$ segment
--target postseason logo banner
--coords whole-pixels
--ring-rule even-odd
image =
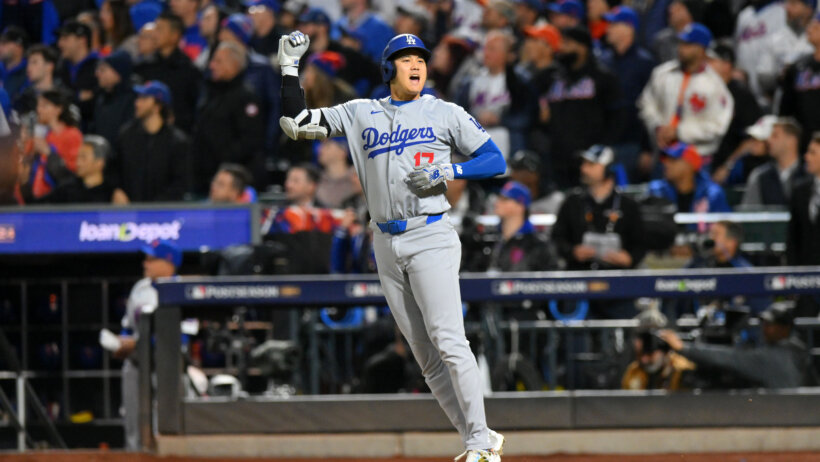
[[[154,240],[159,239],[175,242],[185,251],[196,251],[202,248],[219,249],[235,244],[246,244],[252,242],[253,210],[248,208],[216,208],[127,210],[63,211],[35,211],[0,213],[0,254],[67,253],[116,253],[135,252]]]

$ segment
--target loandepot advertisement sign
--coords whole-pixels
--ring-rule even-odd
[[[61,253],[135,252],[156,239],[172,241],[186,251],[196,251],[203,247],[220,249],[230,245],[251,243],[252,239],[252,208],[248,208],[167,210],[160,209],[142,210],[127,210],[117,209],[97,211],[31,212],[0,213],[0,254]]]
[[[175,220],[171,222],[159,223],[140,223],[136,222],[114,223],[102,223],[98,224],[82,221],[78,238],[82,242],[129,242],[137,240],[149,243],[158,239],[176,241],[180,239],[180,231],[183,225],[182,220]]]

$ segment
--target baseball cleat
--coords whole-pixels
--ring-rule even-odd
[[[492,450],[468,450],[456,457],[453,461],[457,462],[463,458],[465,462],[500,462],[501,459],[499,454]]]
[[[489,435],[491,450],[499,455],[503,455],[503,448],[505,441],[505,439],[503,435],[492,430],[489,430]]]

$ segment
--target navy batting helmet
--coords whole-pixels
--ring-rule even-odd
[[[389,41],[382,54],[381,63],[382,77],[384,82],[388,83],[395,77],[396,71],[395,66],[392,60],[393,56],[400,51],[407,49],[414,49],[418,51],[421,56],[425,61],[429,61],[431,53],[425,46],[420,38],[412,34],[401,34],[393,38]]]

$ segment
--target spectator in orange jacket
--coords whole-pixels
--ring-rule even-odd
[[[37,153],[46,156],[53,152],[60,156],[69,170],[75,173],[77,154],[82,143],[83,135],[77,127],[80,118],[76,115],[76,108],[72,108],[70,97],[66,94],[58,90],[44,91],[39,97],[36,109],[40,128],[35,129],[34,138],[34,148]]]

